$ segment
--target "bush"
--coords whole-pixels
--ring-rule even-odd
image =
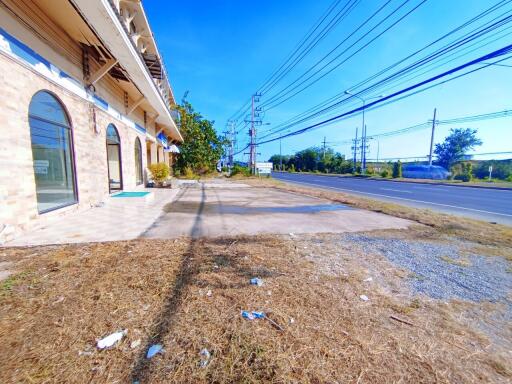
[[[511,182],[512,182],[512,174],[510,175],[506,178],[506,181]]]
[[[468,162],[462,162],[456,164],[451,167],[452,179],[467,182],[471,181],[473,178],[473,170],[472,163]]]
[[[294,164],[291,164],[291,165],[288,170],[288,172],[293,173],[295,172],[295,168]]]
[[[238,165],[234,165],[231,171],[230,177],[233,176],[240,174],[241,175],[247,177],[251,175],[251,170],[249,167],[245,167]]]
[[[467,174],[458,174],[453,177],[454,180],[459,180],[464,182],[468,182],[472,180],[472,178]]]
[[[164,163],[157,163],[149,165],[149,168],[152,178],[157,184],[160,184],[168,178],[170,174],[170,169],[168,164]]]
[[[393,167],[392,176],[394,178],[401,178],[402,176],[402,164],[400,161],[396,161],[398,162],[393,163]]]
[[[503,180],[508,180],[512,175],[512,161],[508,161],[504,160],[500,161],[494,161],[484,161],[480,162],[476,165],[474,170],[474,174],[477,178],[484,179],[488,179],[489,173],[489,166],[493,166],[492,177]]]
[[[372,165],[368,165],[366,169],[366,174],[370,175],[374,175],[375,174],[375,170],[373,166]]]
[[[194,179],[196,176],[194,172],[191,167],[188,166],[183,169],[183,174],[182,176],[187,179]]]
[[[390,175],[390,171],[386,168],[381,171],[380,176],[384,178],[388,178]]]

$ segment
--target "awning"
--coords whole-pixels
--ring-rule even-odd
[[[180,152],[179,148],[175,145],[174,144],[166,148],[164,148],[164,152],[171,153],[175,153],[179,154]]]

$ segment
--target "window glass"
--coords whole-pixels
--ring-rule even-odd
[[[118,132],[114,125],[110,124],[108,125],[106,138],[107,144],[107,158],[108,164],[109,184],[109,188],[110,192],[123,189],[122,180],[121,156],[120,139]]]
[[[29,121],[31,136],[31,140],[38,209],[40,214],[60,207],[75,203],[77,199],[75,187],[74,165],[71,130],[67,116],[61,104],[54,96],[47,92],[42,91],[33,96],[29,109]]]
[[[136,138],[135,143],[134,154],[135,152],[135,166],[136,180],[136,184],[139,185],[143,183],[142,161],[142,154],[141,143],[139,139],[140,138]]]

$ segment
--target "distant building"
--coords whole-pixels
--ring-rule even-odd
[[[172,161],[170,153],[179,151],[175,145],[183,141],[171,110],[175,101],[164,66],[140,0],[1,0],[0,5],[0,133],[2,138],[0,148],[0,241],[42,222],[49,217],[96,204],[115,191],[141,189],[145,184],[147,166],[152,163]]]

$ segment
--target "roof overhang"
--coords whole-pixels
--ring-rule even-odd
[[[170,137],[182,143],[183,139],[167,105],[154,81],[150,72],[147,67],[143,57],[139,53],[130,38],[125,31],[122,24],[112,6],[108,0],[70,0],[75,6],[103,44],[115,58],[127,73],[130,79],[144,95],[151,106],[155,109],[158,115],[156,122],[165,127]]]

